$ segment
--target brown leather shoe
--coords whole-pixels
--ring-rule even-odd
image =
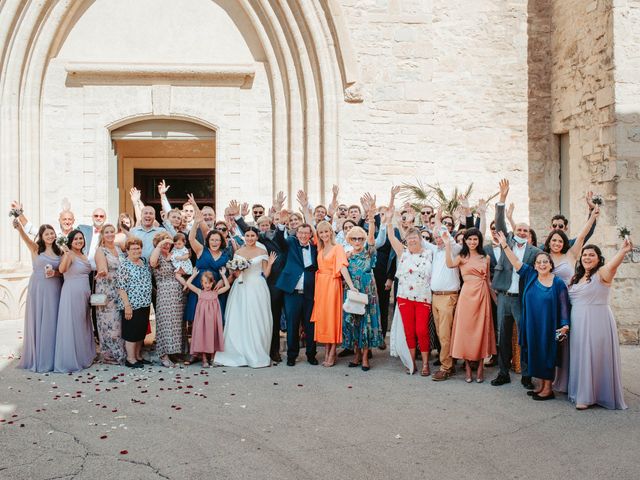
[[[432,375],[432,380],[435,381],[443,381],[448,380],[450,376],[449,372],[441,370],[438,371]]]

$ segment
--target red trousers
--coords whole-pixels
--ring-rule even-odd
[[[430,352],[429,329],[429,320],[431,307],[430,303],[414,301],[398,297],[397,299],[399,311],[401,315],[408,347],[411,349],[416,349],[416,337],[419,344],[421,352]]]

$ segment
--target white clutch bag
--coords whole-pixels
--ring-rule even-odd
[[[347,313],[358,315],[364,315],[365,311],[365,308],[368,303],[368,297],[366,294],[358,292],[352,290],[348,290],[345,301],[343,305],[343,310]]]

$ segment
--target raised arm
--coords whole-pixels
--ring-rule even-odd
[[[368,230],[367,243],[371,246],[375,248],[376,241],[375,236],[375,202],[371,207],[368,214]]]
[[[513,202],[511,202],[506,210],[506,217],[513,232],[516,228],[516,224],[513,218],[513,214],[514,212],[515,206]]]
[[[173,243],[171,239],[166,238],[159,242],[152,252],[149,259],[149,263],[152,268],[157,268],[159,264],[159,260],[161,253],[162,247],[167,243]]]
[[[196,227],[197,223],[194,223],[194,226],[190,229],[189,234],[189,244],[193,249],[195,253],[198,259],[203,253],[204,247],[197,239],[197,229]],[[198,211],[194,213],[194,222],[198,222],[203,221],[202,213],[198,209]]]
[[[387,228],[387,235],[393,249],[398,257],[399,257],[403,254],[404,248],[403,244],[397,238],[393,231],[392,221],[393,215],[388,213],[388,215],[386,219],[387,223],[386,222]]]
[[[170,187],[170,185],[166,185],[164,178],[158,185],[158,193],[160,194],[162,210],[166,213],[169,213],[172,209],[171,205],[167,197],[166,193]]]
[[[108,273],[108,263],[105,255],[102,248],[97,248],[95,253],[95,257],[94,257],[96,265],[96,278],[103,278],[107,277]]]
[[[72,263],[74,254],[69,250],[67,246],[63,246],[62,249],[64,252],[58,269],[61,274],[63,274],[68,270]]]
[[[272,251],[269,255],[267,260],[263,260],[262,264],[263,270],[263,274],[265,278],[268,278],[271,272],[272,267],[277,258],[277,254],[276,253]]]
[[[24,228],[19,218],[13,219],[13,224],[14,228],[19,232],[20,237],[26,245],[29,250],[33,256],[37,254],[38,247],[35,241],[30,238],[24,230]]]
[[[505,220],[505,204],[509,190],[509,181],[506,179],[502,179],[499,183],[500,193],[499,200],[496,206],[495,211],[495,221],[496,231],[503,232],[505,236],[508,235],[508,232]]]
[[[506,239],[506,237],[503,232],[498,231],[497,233],[499,242],[502,249],[507,258],[512,265],[514,270],[518,271],[522,267],[522,263],[508,245]]]
[[[577,259],[579,255],[586,240],[587,236],[592,229],[600,212],[599,207],[597,204],[591,212],[588,220],[583,227],[576,238],[571,248],[567,253],[573,258],[573,263]]]
[[[455,268],[459,266],[461,259],[459,255],[453,258],[452,252],[451,237],[448,231],[442,231],[442,237],[445,248],[446,260],[446,264],[448,268]]]
[[[338,203],[338,199],[339,189],[338,185],[333,185],[332,190],[332,199],[329,205],[328,206],[327,215],[333,219],[334,216],[337,209]]]
[[[479,225],[479,229],[484,239],[485,238],[486,226],[486,218],[487,202],[483,199],[479,199],[477,207],[477,211],[480,221]]]
[[[240,208],[240,204],[235,200],[231,200],[228,207],[228,215],[235,219],[236,224],[242,233],[243,235],[249,228],[249,226],[244,219],[243,215],[241,215]]]
[[[633,245],[629,238],[625,238],[621,247],[611,260],[599,269],[598,272],[602,281],[607,284],[610,284],[613,280],[617,272],[618,268],[622,263],[626,254],[630,252],[633,248]]]
[[[141,200],[141,192],[135,187],[130,188],[130,196],[134,210],[134,226],[139,226],[141,222],[142,214],[142,208],[145,206]]]

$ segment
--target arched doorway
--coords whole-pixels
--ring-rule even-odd
[[[199,205],[209,205],[215,208],[216,190],[215,186],[216,156],[216,134],[214,130],[192,122],[176,119],[151,119],[128,124],[112,131],[111,135],[114,151],[117,157],[117,177],[119,196],[119,211],[134,214],[129,192],[134,186],[140,190],[142,203],[155,207],[159,222],[162,208],[160,195],[157,188],[158,183],[163,180],[170,186],[167,196],[171,205],[179,208],[187,199],[187,195],[192,192]]]

